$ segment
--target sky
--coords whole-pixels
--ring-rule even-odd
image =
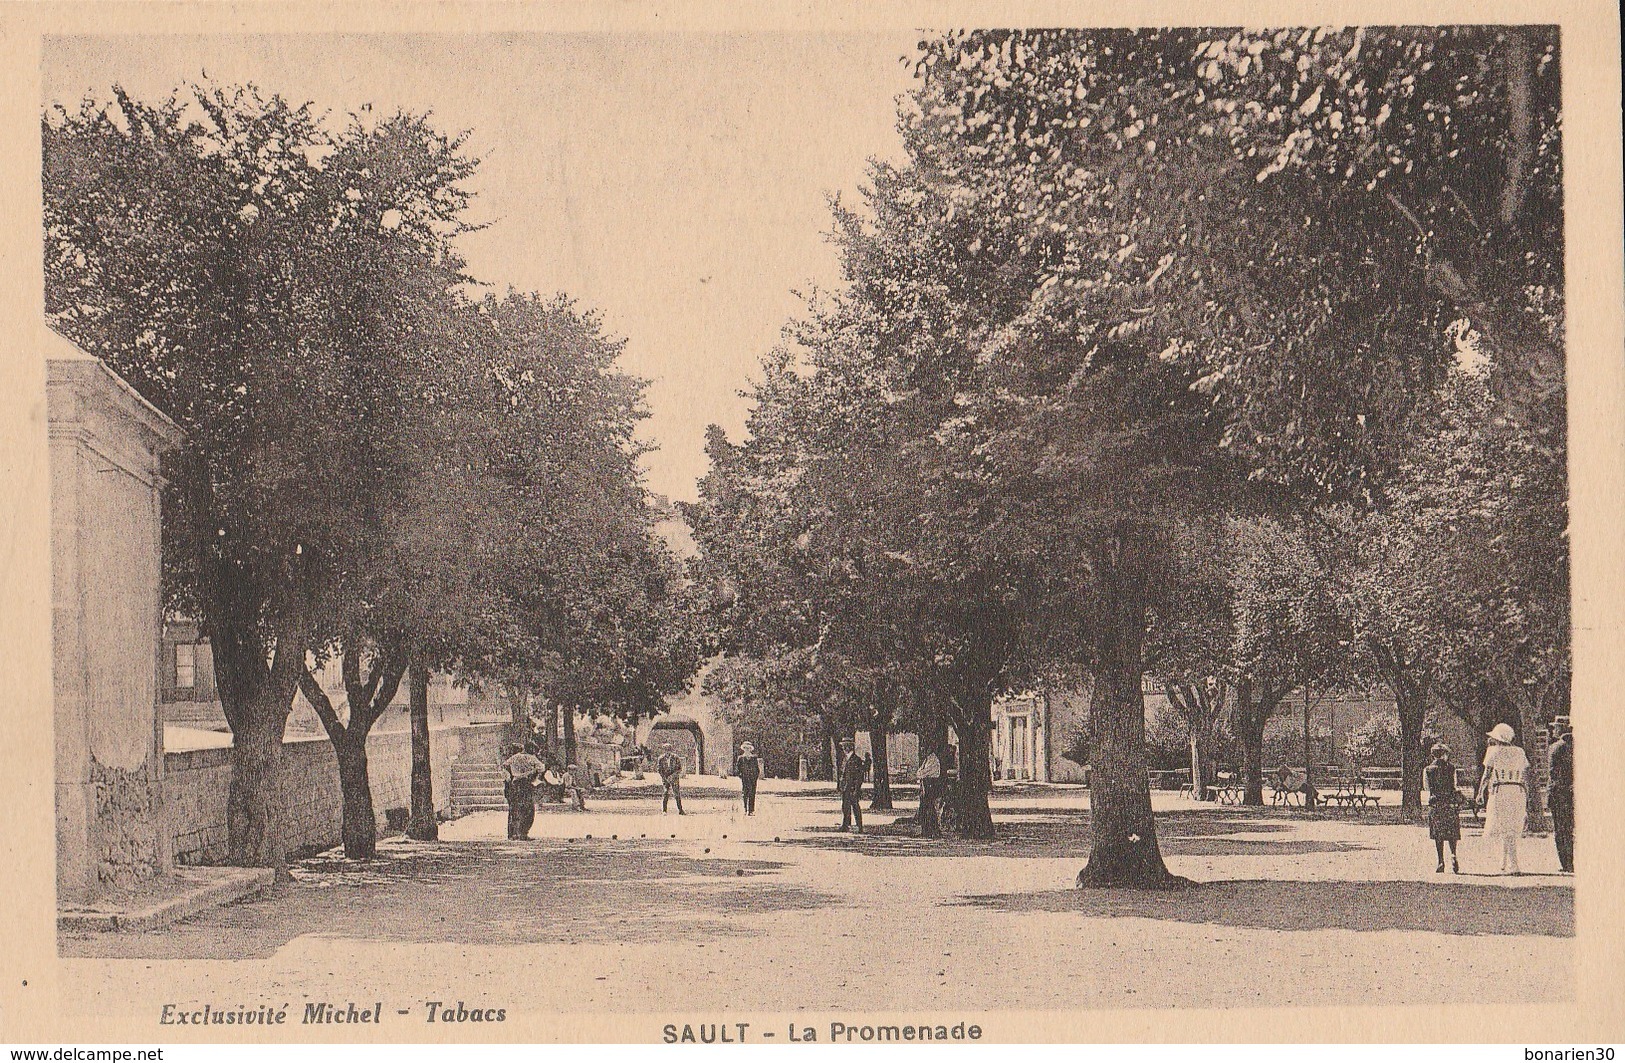
[[[715,422],[739,439],[748,407],[740,392],[801,302],[794,293],[838,280],[827,196],[857,194],[868,157],[898,159],[902,150],[895,128],[896,99],[911,83],[904,63],[917,35],[792,33],[694,34],[632,34],[107,36],[47,38],[42,69],[45,102],[73,105],[88,94],[104,100],[115,82],[139,98],[159,98],[186,81],[247,82],[295,101],[311,101],[339,117],[363,105],[433,112],[443,129],[469,131],[468,150],[484,161],[469,186],[476,194],[472,218],[489,226],[461,241],[472,274],[496,287],[567,293],[601,312],[609,332],[627,338],[624,368],[650,380],[645,437],[659,448],[646,459],[650,489],[676,499],[692,499],[705,466],[704,433]]]

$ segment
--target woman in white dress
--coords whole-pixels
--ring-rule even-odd
[[[1502,847],[1502,874],[1520,874],[1517,847],[1525,827],[1527,812],[1526,784],[1529,761],[1524,751],[1514,743],[1515,731],[1509,724],[1501,723],[1487,733],[1490,743],[1483,762],[1483,773],[1476,798],[1486,814],[1483,835],[1486,840],[1499,841]]]

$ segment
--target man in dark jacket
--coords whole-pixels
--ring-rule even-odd
[[[501,764],[504,780],[504,793],[509,809],[507,834],[510,840],[529,840],[529,832],[533,825],[536,811],[534,785],[544,769],[541,761],[526,751],[522,745],[514,743],[507,747],[508,757]]]
[[[734,768],[736,776],[741,780],[743,804],[746,815],[754,815],[754,809],[757,785],[762,773],[761,759],[755,752],[753,744],[747,741],[741,744],[740,754],[736,760]]]
[[[1564,723],[1562,736],[1549,748],[1549,780],[1548,807],[1552,817],[1555,842],[1561,870],[1572,874],[1574,867],[1574,797],[1573,734]]]
[[[661,755],[656,763],[656,769],[661,778],[663,785],[662,813],[669,811],[669,804],[674,798],[679,816],[686,814],[683,808],[680,781],[683,774],[683,762],[675,753],[668,750]]]
[[[860,803],[863,785],[869,766],[869,759],[856,755],[852,739],[842,739],[842,762],[838,778],[838,787],[842,801],[842,832],[851,829],[855,821],[855,832],[861,834],[863,830],[862,812]]]

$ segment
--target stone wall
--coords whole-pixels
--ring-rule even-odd
[[[231,770],[231,748],[214,748],[165,754],[165,798],[177,862],[185,864],[217,863],[225,859],[227,843],[227,801]],[[335,755],[327,738],[294,740],[284,744],[278,806],[287,853],[326,847],[339,843],[342,802]],[[401,821],[410,805],[410,732],[398,730],[372,733],[367,744],[373,802],[381,832],[389,828],[392,815]],[[432,729],[431,734],[431,768],[436,811],[449,811],[452,767],[460,756],[495,762],[501,726]]]

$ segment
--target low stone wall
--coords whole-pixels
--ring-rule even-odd
[[[164,802],[175,841],[176,862],[184,864],[214,864],[225,859],[227,842],[227,803],[231,771],[230,747],[165,753]],[[333,845],[339,842],[342,805],[336,758],[326,737],[289,741],[283,748],[278,804],[287,853]],[[408,731],[373,732],[368,741],[368,760],[374,806],[381,831],[385,829],[392,813],[401,820],[410,805],[410,736]],[[433,729],[431,733],[431,768],[436,811],[449,811],[452,765],[460,755],[491,759],[501,730],[500,725]]]

